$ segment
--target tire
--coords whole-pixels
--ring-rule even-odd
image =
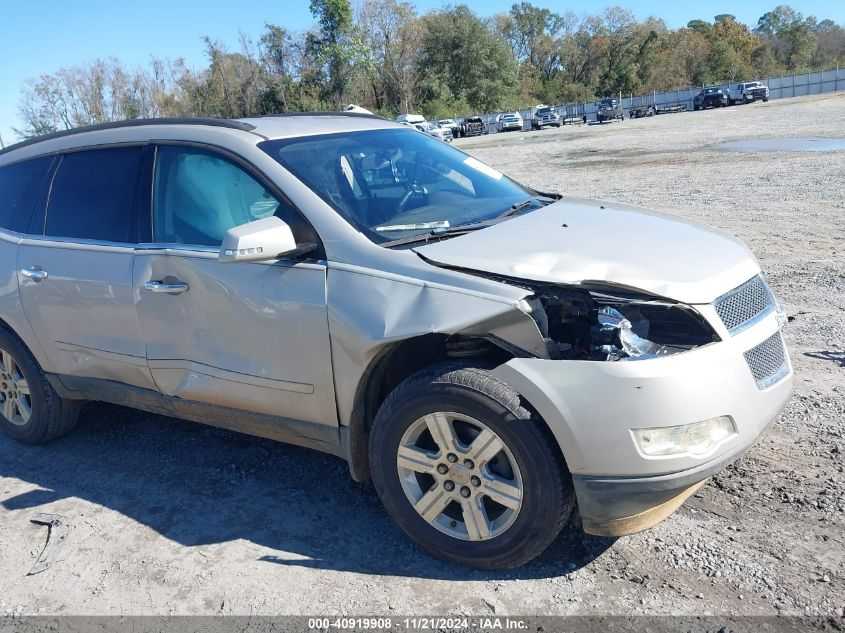
[[[523,406],[515,390],[486,371],[459,363],[442,363],[421,371],[402,382],[388,397],[377,412],[370,438],[369,451],[373,484],[388,513],[412,540],[441,559],[481,569],[506,569],[518,566],[542,553],[561,531],[574,506],[574,492],[565,464],[544,423]],[[428,504],[429,518],[424,518],[414,505]],[[495,493],[498,499],[485,495],[487,489]],[[498,497],[498,490],[510,491]],[[478,458],[475,465],[468,458]]]
[[[16,440],[29,444],[39,444],[49,441],[67,433],[77,424],[81,405],[77,402],[62,399],[48,382],[44,373],[31,353],[17,337],[7,330],[0,328],[0,415],[0,429]]]

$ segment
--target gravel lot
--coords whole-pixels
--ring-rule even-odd
[[[723,142],[762,137],[845,137],[845,93],[608,124],[462,139],[455,144],[510,175],[540,189],[626,202],[668,211],[726,229],[746,241],[759,258],[767,278],[794,318],[784,332],[797,371],[795,396],[769,434],[739,462],[706,485],[673,516],[649,532],[613,541],[565,532],[544,556],[516,572],[490,573],[461,569],[432,559],[409,542],[383,513],[371,485],[351,482],[345,463],[310,451],[114,406],[92,405],[75,433],[43,447],[29,448],[0,436],[0,614],[475,614],[817,614],[842,617],[845,596],[845,152],[737,152],[717,148]],[[47,529],[29,523],[35,512],[59,513],[73,523],[61,560],[44,573],[26,577],[43,545]],[[660,248],[645,235],[631,236],[647,248]]]

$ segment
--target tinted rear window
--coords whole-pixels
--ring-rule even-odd
[[[133,211],[143,147],[123,147],[81,151],[64,155],[53,182],[47,211],[45,233],[50,236],[87,239],[116,242],[137,242],[137,230],[133,221]]]
[[[0,169],[0,227],[17,232],[25,233],[39,195],[43,188],[47,172],[53,159],[50,155],[13,164]]]

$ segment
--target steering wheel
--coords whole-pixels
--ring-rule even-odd
[[[406,211],[410,202],[415,199],[427,199],[428,195],[428,191],[425,187],[411,182],[410,188],[403,196],[397,206],[395,214],[398,215]]]

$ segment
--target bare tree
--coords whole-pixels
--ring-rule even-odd
[[[387,107],[402,112],[408,112],[414,109],[420,88],[419,62],[421,39],[421,26],[412,3],[393,0],[367,0],[359,9],[357,17],[364,41],[372,57],[372,73],[375,84],[373,88],[377,108]],[[380,103],[379,95],[384,94],[386,103]]]

